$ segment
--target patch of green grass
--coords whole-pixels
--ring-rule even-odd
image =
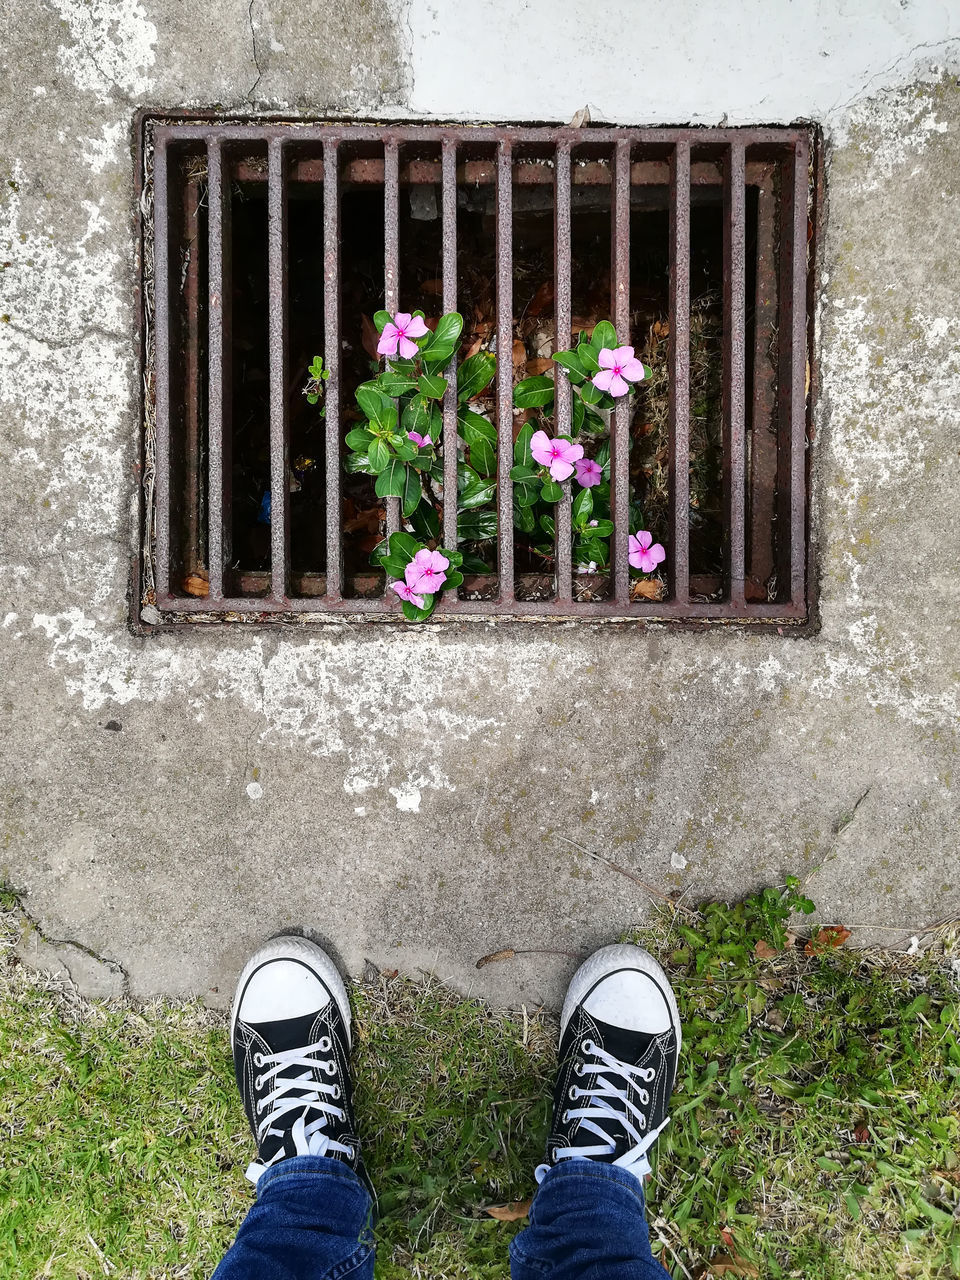
[[[721,1254],[739,1260],[743,1275],[868,1280],[897,1276],[934,1280],[960,1273],[960,1029],[957,996],[940,957],[832,950],[809,956],[786,930],[791,910],[803,904],[792,885],[729,906],[669,910],[637,939],[660,954],[674,981],[684,1025],[684,1048],[671,1123],[663,1134],[648,1194],[655,1250],[677,1280]],[[65,982],[29,973],[11,957],[21,918],[8,895],[1,900],[6,946],[0,974],[0,1277],[207,1277],[228,1245],[253,1194],[241,1175],[253,1149],[233,1082],[224,1018],[195,1004],[85,1002]],[[505,1280],[508,1239],[519,1227],[489,1219],[483,1206],[528,1197],[546,1136],[556,1029],[548,1018],[498,1015],[435,984],[383,978],[354,988],[357,1096],[366,1159],[380,1194],[378,1276],[383,1280]],[[777,951],[770,959],[757,959],[758,941]]]

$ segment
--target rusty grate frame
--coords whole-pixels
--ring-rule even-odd
[[[345,595],[342,569],[339,246],[341,169],[356,143],[381,143],[383,160],[354,162],[359,180],[383,183],[385,218],[385,308],[397,308],[400,147],[409,143],[439,146],[440,160],[419,162],[419,181],[439,181],[442,190],[443,310],[456,310],[458,148],[489,147],[491,160],[467,162],[469,182],[493,181],[496,207],[496,322],[499,350],[512,348],[512,200],[515,150],[532,146],[553,152],[548,178],[555,190],[555,333],[570,332],[571,191],[575,182],[607,182],[611,187],[611,317],[620,335],[629,327],[630,186],[648,184],[669,187],[669,471],[668,586],[665,600],[631,600],[626,541],[629,500],[629,413],[621,400],[613,411],[611,435],[611,587],[608,599],[574,599],[569,496],[557,506],[554,593],[548,600],[518,600],[514,578],[511,361],[497,361],[497,419],[508,424],[509,447],[499,449],[497,597],[486,599],[441,597],[436,621],[516,619],[686,623],[741,622],[807,633],[816,596],[809,545],[809,467],[807,453],[812,393],[812,315],[823,191],[822,145],[818,130],[804,126],[756,128],[571,128],[223,121],[197,112],[184,117],[142,111],[136,121],[143,422],[138,547],[132,558],[132,625],[141,631],[193,623],[399,620],[399,601],[389,593]],[[224,595],[224,572],[230,557],[230,408],[224,389],[230,370],[229,237],[232,164],[245,144],[266,145],[266,173],[248,172],[267,181],[268,227],[271,491],[271,565],[264,595]],[[207,520],[210,594],[199,599],[170,590],[170,310],[171,270],[169,204],[178,194],[169,181],[169,156],[183,144],[205,147],[208,181]],[[326,392],[326,511],[328,558],[325,574],[299,575],[300,594],[291,593],[287,484],[288,444],[284,387],[287,361],[286,204],[290,177],[322,183]],[[724,577],[721,594],[690,577],[689,566],[690,188],[716,181],[719,167],[723,206],[723,435]],[[776,372],[762,377],[763,359],[755,363],[754,411],[775,423],[772,446],[746,447],[745,196],[748,184],[757,186],[758,206],[754,344],[758,355],[776,343]],[[779,599],[749,599],[745,560],[748,467],[753,521],[779,526]],[[456,544],[456,398],[453,383],[443,403],[444,483],[443,542]],[[571,411],[570,385],[559,376],[556,407],[559,424]],[[607,154],[609,164],[573,166],[578,148]],[[187,387],[203,376],[194,352],[185,354]],[[387,533],[399,527],[398,501],[387,500]],[[188,441],[188,468],[200,464]],[[204,513],[191,515],[195,537]],[[458,594],[471,594],[469,577]]]

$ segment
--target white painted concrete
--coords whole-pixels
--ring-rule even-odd
[[[412,42],[412,112],[472,119],[565,120],[589,102],[593,119],[621,123],[754,123],[814,119],[828,124],[842,119],[845,108],[865,93],[905,83],[927,69],[960,66],[960,3],[941,0],[657,0],[611,0],[591,6],[579,0],[475,0],[454,6],[447,0],[410,0],[407,24]]]

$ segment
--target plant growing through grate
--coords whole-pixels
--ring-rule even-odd
[[[435,619],[493,617],[709,620],[802,624],[807,619],[807,378],[808,216],[816,142],[806,130],[593,129],[237,124],[143,117],[141,192],[145,385],[142,548],[135,592],[140,620],[149,624],[312,617],[397,618],[401,604],[382,565],[392,534],[463,557],[462,581],[439,596]],[[437,403],[436,465],[417,512],[377,493],[376,477],[352,466],[348,437],[366,424],[356,392],[387,367],[377,354],[379,328],[396,312],[421,313],[431,331],[452,312],[464,318]],[[590,498],[610,535],[596,556],[578,519],[576,478],[562,482],[558,499],[521,511],[514,479],[516,442],[545,424],[551,437],[576,437],[604,471]],[[604,331],[633,347],[650,375],[578,434],[578,394],[551,356]],[[638,573],[629,559],[628,535],[644,529],[667,550],[653,573]],[[488,361],[494,380],[458,401],[457,386],[479,361]],[[523,389],[551,378],[555,402],[524,407]],[[478,476],[488,491],[479,505],[463,498]]]

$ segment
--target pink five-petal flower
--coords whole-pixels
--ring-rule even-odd
[[[581,458],[575,464],[576,478],[579,484],[585,488],[593,487],[601,482],[602,476],[602,467],[593,459]]]
[[[391,581],[390,586],[402,600],[410,603],[419,608],[423,608],[424,604],[423,596],[415,593],[406,581]]]
[[[557,482],[565,480],[573,474],[576,462],[583,458],[583,446],[563,439],[552,439],[541,429],[531,437],[531,452],[533,457],[540,465],[548,467],[552,479]]]
[[[427,447],[433,444],[432,439],[429,433],[424,436],[415,431],[408,431],[407,434],[409,439],[419,447]]]
[[[662,544],[652,542],[652,535],[647,531],[639,531],[636,535],[630,534],[628,540],[628,556],[629,564],[645,573],[651,573],[667,557]]]
[[[624,346],[614,349],[604,348],[599,352],[598,359],[601,369],[592,379],[593,384],[602,391],[606,391],[615,397],[622,396],[629,391],[629,383],[643,380],[645,375],[642,363],[634,357],[634,347]]]
[[[412,339],[426,336],[428,329],[422,317],[412,317],[410,313],[396,313],[391,321],[385,324],[377,349],[379,354],[390,356],[398,354],[403,358],[412,358],[417,352],[417,345]]]
[[[412,590],[424,594],[432,594],[439,590],[447,578],[445,571],[449,566],[449,560],[439,552],[422,548],[407,565],[405,569],[405,580]]]

